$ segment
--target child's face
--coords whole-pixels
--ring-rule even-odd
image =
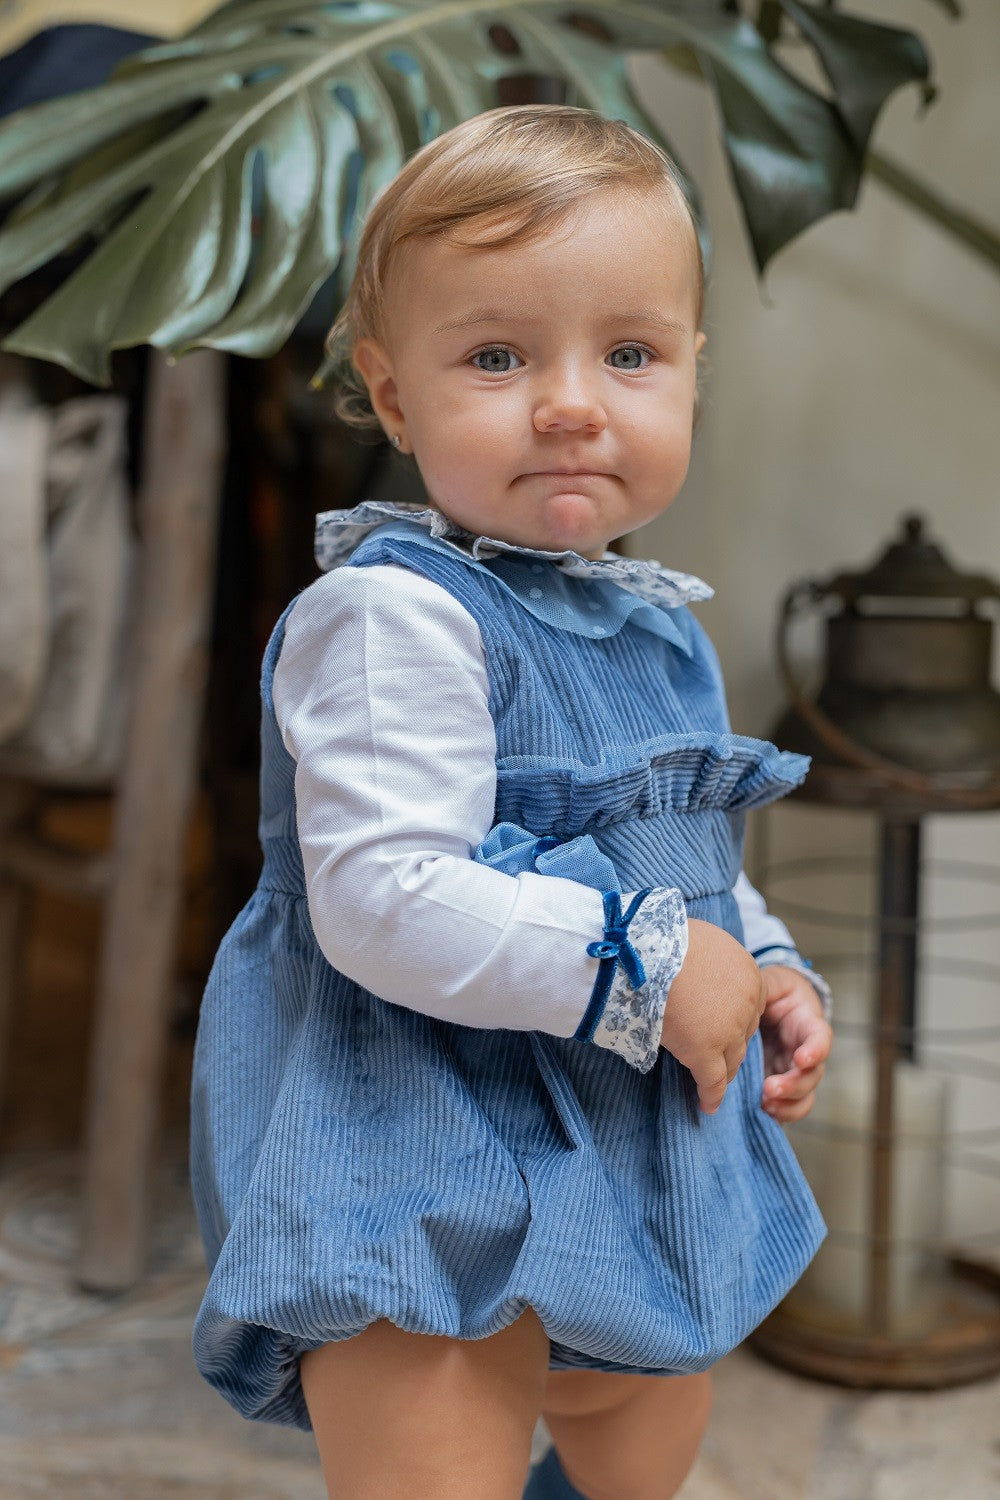
[[[690,455],[696,382],[696,356],[704,337],[696,327],[696,269],[691,233],[659,193],[636,195],[611,189],[584,200],[553,231],[534,243],[494,248],[464,248],[435,235],[412,242],[398,251],[387,286],[385,343],[361,340],[354,355],[386,431],[400,434],[402,450],[413,452],[432,502],[464,529],[534,549],[600,556],[611,540],[646,523],[670,505],[684,482]]]

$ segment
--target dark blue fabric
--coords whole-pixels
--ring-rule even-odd
[[[523,1496],[523,1500],[587,1500],[566,1478],[554,1447],[549,1449],[542,1461],[532,1469]]]
[[[65,94],[100,86],[122,58],[157,40],[147,35],[107,26],[80,24],[53,27],[38,33],[13,52],[0,58],[0,116]]]
[[[700,1113],[691,1074],[664,1050],[644,1075],[604,1048],[542,1033],[452,1025],[382,1001],[335,972],[322,957],[310,926],[296,826],[293,761],[282,744],[269,694],[283,635],[282,620],[267,650],[263,678],[261,824],[264,866],[259,887],[220,948],[202,1007],[192,1094],[192,1178],[211,1276],[194,1335],[200,1371],[245,1415],[307,1426],[297,1361],[305,1349],[351,1336],[381,1317],[413,1332],[479,1339],[501,1330],[532,1306],[549,1334],[551,1368],[665,1374],[706,1369],[762,1320],[799,1276],[822,1238],[824,1227],[780,1126],[761,1111],[762,1052],[757,1038],[716,1115]],[[614,891],[677,886],[690,914],[742,936],[732,886],[740,869],[744,811],[780,796],[803,777],[806,761],[729,732],[715,652],[690,614],[677,610],[691,652],[630,622],[600,640],[541,621],[504,583],[502,561],[473,568],[457,552],[375,532],[357,551],[354,565],[395,562],[436,581],[472,614],[483,636],[497,749],[495,826],[479,854],[500,869],[506,856]]]

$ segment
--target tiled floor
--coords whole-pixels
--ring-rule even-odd
[[[191,1362],[190,1329],[204,1277],[178,1142],[161,1173],[151,1271],[141,1288],[120,1298],[99,1298],[75,1290],[69,1268],[75,1232],[75,1173],[72,1157],[58,1152],[26,1152],[8,1162],[0,1179],[0,1500],[324,1500],[311,1440],[305,1435],[243,1422],[199,1380]],[[715,1413],[703,1453],[683,1492],[683,1500],[1000,1500],[1000,1379],[954,1391],[924,1395],[858,1394],[793,1378],[742,1350],[723,1362],[717,1374]]]

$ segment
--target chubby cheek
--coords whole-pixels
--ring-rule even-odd
[[[415,455],[425,483],[432,494],[437,490],[445,494],[467,489],[469,480],[482,471],[488,461],[483,444],[471,440],[469,435],[445,419],[438,425],[433,425],[429,432],[416,432],[412,436]]]
[[[649,487],[657,495],[666,487],[678,489],[686,477],[691,455],[692,421],[669,413],[660,416],[655,423],[639,425],[623,437],[623,450],[629,477],[638,492]]]
[[[676,476],[678,483],[682,483],[687,473],[691,457],[693,433],[693,411],[691,417],[678,424],[666,451],[666,463],[672,476]]]
[[[488,420],[449,401],[445,392],[431,410],[410,426],[409,431],[418,463],[428,489],[433,484],[447,491],[456,487],[467,489],[470,478],[487,473],[495,474],[510,463],[511,427],[499,413],[491,413]]]

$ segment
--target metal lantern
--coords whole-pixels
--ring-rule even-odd
[[[889,802],[898,801],[897,793],[961,808],[992,807],[1000,800],[1000,694],[989,684],[992,624],[982,607],[1000,599],[1000,583],[986,576],[960,573],[925,536],[921,517],[905,517],[901,539],[889,546],[870,569],[854,574],[843,572],[826,581],[801,583],[789,591],[782,609],[778,646],[779,664],[793,704],[774,731],[780,744],[815,756],[811,780],[843,795],[851,786],[868,804],[883,784]],[[788,625],[806,603],[828,610],[825,682],[814,702],[805,695],[790,664],[787,647]],[[844,767],[873,773],[866,781],[840,774]]]
[[[768,864],[761,879],[778,914],[832,928],[868,927],[874,934],[876,981],[870,1015],[852,1028],[861,1047],[841,1065],[835,1061],[852,1024],[841,1024],[833,1064],[810,1117],[793,1130],[795,1144],[828,1221],[831,1235],[797,1289],[753,1337],[761,1354],[805,1373],[866,1387],[934,1387],[1000,1372],[1000,1261],[949,1252],[941,1228],[944,1179],[950,1164],[1000,1180],[1000,1116],[961,1132],[947,1123],[957,1077],[1000,1084],[1000,1025],[936,1028],[918,1024],[917,1001],[921,968],[948,973],[948,966],[925,956],[920,937],[954,928],[1000,929],[1000,909],[931,920],[921,914],[921,823],[926,814],[1000,810],[1000,696],[989,682],[993,608],[1000,597],[1000,582],[956,570],[926,536],[922,519],[912,516],[871,568],[793,586],[781,609],[777,655],[792,703],[771,735],[780,746],[813,756],[811,775],[788,801],[833,809],[871,810],[879,825],[878,912],[865,918],[807,898],[809,883],[849,865],[856,885],[859,861],[822,856]],[[789,627],[809,608],[826,614],[824,680],[816,696],[807,695],[790,662]],[[1000,905],[1000,866],[951,862],[940,874],[960,877]],[[1000,994],[1000,966],[979,963],[956,968]],[[837,954],[821,963],[836,985]],[[1000,1244],[991,1229],[985,1238],[994,1251]]]

